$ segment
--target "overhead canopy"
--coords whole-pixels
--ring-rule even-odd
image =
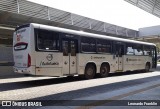
[[[79,15],[64,11],[53,8],[46,6],[38,4],[24,0],[0,0],[0,26],[4,26],[11,27],[15,28],[16,26],[21,25],[25,23],[32,23],[32,22],[61,27],[73,29],[77,30],[90,32],[99,34],[112,35],[112,36],[128,38],[134,37],[138,37],[138,31],[137,31],[122,27],[111,24],[85,17]]]
[[[160,18],[160,0],[124,0],[144,10]]]
[[[160,0],[124,0],[146,11],[147,12],[148,12],[160,18]],[[157,24],[158,26],[149,27],[141,28],[139,30],[139,38],[138,36],[137,40],[142,40],[147,42],[158,43],[160,42],[160,31],[159,33],[160,28],[159,24]]]

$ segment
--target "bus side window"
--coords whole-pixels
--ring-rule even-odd
[[[42,43],[44,42],[39,38],[38,39],[37,43],[39,48],[42,49],[44,49],[44,47]]]
[[[148,46],[144,45],[144,55],[151,56],[152,55],[151,50],[152,49]]]
[[[134,49],[132,44],[128,43],[126,43],[126,55],[134,55]]]
[[[107,40],[97,39],[97,52],[100,53],[111,53],[111,42]]]
[[[53,48],[52,44],[52,40],[44,40],[45,50],[52,50]]]
[[[48,51],[52,50],[53,52],[53,50],[58,51],[59,49],[59,33],[50,31],[44,30],[39,29],[38,31],[37,40],[37,47],[39,50]]]
[[[68,41],[63,41],[63,56],[68,56]]]
[[[143,55],[143,45],[137,44],[135,45],[134,46],[134,54],[140,56],[138,55]]]
[[[93,38],[82,37],[81,42],[81,51],[84,52],[96,52],[96,40]]]
[[[75,41],[71,41],[71,56],[76,56],[76,46]]]

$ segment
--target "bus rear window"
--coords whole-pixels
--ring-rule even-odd
[[[16,51],[21,50],[25,50],[27,48],[28,44],[24,42],[20,42],[22,43],[18,43],[14,45],[14,50]]]

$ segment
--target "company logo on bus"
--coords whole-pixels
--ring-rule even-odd
[[[47,54],[49,55],[45,58],[49,61],[51,61],[53,58],[53,54]]]

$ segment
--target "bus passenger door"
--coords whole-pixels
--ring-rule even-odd
[[[62,47],[63,51],[63,69],[62,71],[64,75],[76,74],[77,72],[77,62],[76,58],[77,48],[77,40],[64,39],[62,42],[62,45],[63,49]]]
[[[123,61],[124,49],[124,45],[120,44],[116,44],[115,47],[116,61],[116,70],[118,71],[122,71],[123,69]]]

